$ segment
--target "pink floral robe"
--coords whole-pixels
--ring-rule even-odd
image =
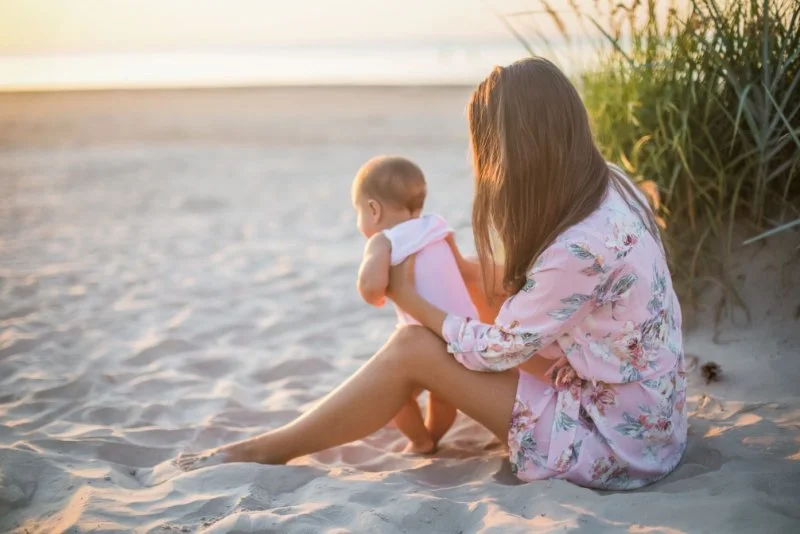
[[[542,255],[530,271],[524,288],[505,302],[493,326],[449,314],[443,326],[443,335],[456,359],[467,368],[480,371],[502,371],[517,366],[535,354],[554,359],[550,384],[521,371],[508,437],[511,466],[519,478],[526,481],[560,477],[580,485],[606,489],[634,489],[660,479],[676,467],[685,448],[687,431],[686,388],[681,331],[681,314],[661,246],[649,233],[638,215],[615,189],[611,187],[600,207],[585,220],[564,232]]]

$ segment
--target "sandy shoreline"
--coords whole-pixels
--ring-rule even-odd
[[[464,110],[468,88],[330,89],[0,95],[0,531],[39,532],[183,532],[550,532],[787,532],[800,529],[800,265],[797,232],[737,251],[737,284],[750,306],[751,324],[724,320],[715,332],[712,299],[687,321],[687,354],[722,364],[723,382],[706,385],[696,368],[691,375],[689,448],[681,465],[668,479],[631,494],[593,492],[559,481],[522,485],[512,477],[502,448],[476,424],[461,417],[436,458],[401,456],[403,440],[389,427],[366,440],[305,458],[287,466],[224,465],[190,473],[155,487],[145,487],[130,470],[151,467],[183,450],[198,450],[275,427],[295,417],[350,374],[378,348],[394,327],[391,310],[373,310],[359,301],[353,283],[362,245],[349,203],[349,181],[361,162],[376,153],[402,153],[417,160],[429,177],[429,208],[446,216],[468,249],[470,183]]]

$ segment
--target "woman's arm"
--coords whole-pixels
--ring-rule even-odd
[[[392,295],[397,305],[438,336],[442,338],[442,329],[447,316],[445,312],[430,303],[418,294],[414,288],[413,271],[414,256],[412,256],[408,261],[392,269],[394,277],[390,283],[390,286],[398,289]],[[553,361],[537,355],[532,357],[523,363],[519,367],[529,373],[546,379],[546,371],[553,365]]]
[[[381,232],[371,237],[367,242],[358,275],[357,286],[359,293],[364,301],[374,306],[380,307],[384,304],[389,281],[389,276],[391,249],[391,242]]]
[[[635,274],[622,272],[603,262],[600,253],[606,250],[603,243],[563,242],[551,246],[540,258],[529,272],[524,288],[505,302],[493,325],[475,319],[448,315],[427,303],[408,288],[406,278],[392,277],[389,287],[398,294],[398,304],[418,320],[441,336],[448,344],[448,349],[462,365],[473,370],[500,371],[519,366],[550,345],[585,318],[596,307],[624,296],[636,279]]]
[[[398,306],[415,319],[441,337],[443,323],[447,315],[444,311],[431,304],[416,292],[413,276],[414,268],[414,256],[410,256],[408,260],[392,268],[394,278],[390,283],[390,287],[394,288],[392,298]],[[484,282],[480,267],[476,261],[471,261],[463,257],[455,242],[454,233],[447,236],[446,240],[453,254],[472,301],[478,311],[480,320],[487,323],[493,323],[503,302],[508,297],[505,293],[497,291],[493,294],[491,299],[487,297],[487,293],[484,288]],[[495,288],[502,287],[502,267],[498,266],[495,270],[497,278]]]
[[[471,369],[499,371],[518,366],[530,359],[541,350],[550,346],[563,334],[578,324],[598,306],[615,300],[626,294],[636,279],[636,275],[624,273],[603,261],[600,254],[607,251],[603,242],[593,238],[591,244],[584,242],[562,242],[552,245],[537,259],[536,264],[527,274],[527,279],[523,288],[504,303],[495,323],[491,325],[466,318],[448,316],[444,322],[442,336],[448,343],[448,348],[462,364]]]
[[[444,311],[435,306],[419,295],[415,288],[414,273],[415,256],[411,256],[399,265],[392,267],[389,274],[389,296],[400,308],[437,335],[441,337],[443,323],[447,315]]]
[[[502,304],[510,296],[502,289],[503,265],[495,265],[492,291],[488,291],[477,259],[463,257],[458,248],[453,233],[447,238],[447,242],[450,247],[468,291],[470,297],[478,312],[480,320],[485,323],[494,323]]]

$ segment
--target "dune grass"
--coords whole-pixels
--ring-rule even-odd
[[[571,25],[544,0],[539,14],[554,22],[568,46],[574,37],[589,28],[602,36],[592,68],[578,75],[577,82],[593,122],[597,139],[606,157],[622,166],[638,181],[654,181],[660,197],[659,214],[663,221],[673,274],[682,295],[692,300],[697,289],[709,281],[723,285],[729,304],[739,298],[730,276],[730,262],[743,238],[747,244],[800,224],[800,4],[795,0],[729,2],[723,5],[718,0],[691,0],[665,8],[654,1],[635,1],[581,9],[572,1]],[[531,42],[525,42],[530,51],[537,47]]]

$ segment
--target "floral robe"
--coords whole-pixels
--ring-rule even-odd
[[[638,214],[612,186],[598,209],[585,220],[567,230],[536,260],[521,291],[506,300],[493,326],[449,314],[442,333],[456,359],[467,368],[479,371],[501,371],[515,367],[536,354],[554,360],[549,383],[521,371],[508,437],[511,466],[519,478],[526,481],[549,478],[562,478],[584,486],[607,489],[634,489],[664,477],[678,464],[685,448],[687,431],[686,386],[681,331],[681,314],[661,245],[647,230]]]

